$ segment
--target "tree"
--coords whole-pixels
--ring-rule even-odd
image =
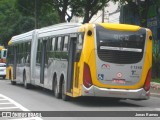
[[[16,23],[18,18],[19,18],[19,14],[17,10],[13,8],[15,7],[14,6],[15,0],[9,1],[11,0],[1,0],[0,3],[1,4],[0,9],[0,43],[6,45],[7,45],[7,44],[14,32],[15,32],[16,28],[14,28],[14,24]]]
[[[84,16],[83,23],[85,23],[89,22],[94,15],[100,10],[103,10],[101,9],[105,6],[107,6],[107,3],[111,0],[84,0],[82,1],[82,5]]]
[[[53,6],[50,4],[52,0],[44,0],[46,1],[42,0],[17,0],[16,3],[16,7],[23,16],[31,17],[35,19],[36,23],[34,24],[37,24],[37,28],[40,28],[46,26],[52,25],[59,22],[59,18],[57,14],[53,9]]]
[[[129,4],[127,5],[132,5],[133,7],[132,11],[137,12],[138,12],[140,21],[140,26],[145,27],[147,27],[147,14],[149,7],[149,0],[145,0],[145,1],[138,0],[134,2],[132,1],[134,0],[112,0],[115,2],[119,2],[120,5]]]
[[[59,17],[60,15],[60,20],[61,22],[65,22],[66,20],[66,15],[68,16],[67,21],[70,22],[70,20],[71,20],[73,16],[78,16],[82,17],[82,16],[84,17],[83,22],[84,23],[85,23],[89,22],[92,17],[100,10],[105,6],[106,6],[109,1],[113,1],[111,0],[81,0],[77,1],[73,0],[53,0],[53,6],[58,13]],[[52,5],[52,2],[51,3]]]
[[[26,32],[35,29],[35,16],[34,11],[35,13],[34,6],[35,1],[23,0],[0,0],[0,5],[1,3],[0,10],[0,44],[8,45],[7,44],[9,40],[10,40],[12,36]],[[38,11],[38,20],[39,18],[38,26],[41,27],[52,25],[59,22],[59,19],[57,14],[53,10],[50,4],[42,2],[42,0],[36,0],[40,2],[37,6]],[[22,3],[24,4],[21,4]]]

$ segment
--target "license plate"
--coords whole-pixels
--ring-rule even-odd
[[[112,82],[114,83],[125,84],[125,80],[123,79],[113,79]]]

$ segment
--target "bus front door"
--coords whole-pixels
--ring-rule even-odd
[[[67,78],[67,92],[71,93],[71,89],[73,88],[73,84],[74,72],[74,63],[76,51],[76,47],[77,39],[76,35],[74,35],[70,37],[70,42],[68,54],[68,63]]]
[[[13,79],[16,79],[16,75],[17,63],[17,48],[18,47],[14,46],[14,56],[13,69]]]

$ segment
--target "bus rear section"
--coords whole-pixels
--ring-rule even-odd
[[[93,46],[91,52],[86,52],[86,56],[90,56],[84,60],[83,76],[83,80],[82,95],[85,96],[111,97],[116,98],[137,99],[141,100],[145,99],[149,99],[150,93],[149,89],[150,89],[151,72],[152,60],[152,35],[150,30],[137,26],[118,24],[109,24],[104,23],[100,24],[96,24],[93,28],[93,35],[94,41],[93,43],[88,46]],[[84,49],[88,50],[85,47],[88,45],[84,45]]]

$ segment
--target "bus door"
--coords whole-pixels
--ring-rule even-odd
[[[40,70],[40,83],[43,84],[44,84],[44,77],[45,67],[46,53],[47,55],[46,51],[47,53],[46,48],[47,41],[42,41],[41,45],[42,43],[42,50],[41,57]]]
[[[74,72],[74,62],[76,51],[77,36],[76,34],[72,34],[71,36],[70,34],[70,44],[69,42],[70,46],[69,44],[68,58],[68,63],[67,78],[67,92],[70,92],[71,94],[71,89],[73,88],[73,84]]]
[[[16,79],[16,73],[17,61],[17,46],[14,46],[13,49],[14,53],[14,57],[13,68],[13,79]]]

